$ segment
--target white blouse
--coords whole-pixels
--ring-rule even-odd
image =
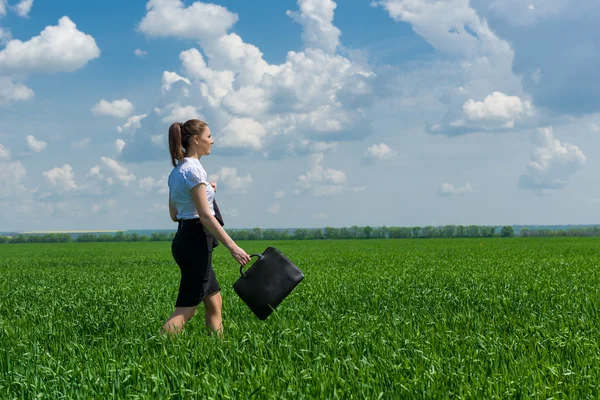
[[[191,189],[201,183],[205,183],[208,201],[212,214],[215,215],[214,208],[214,202],[215,192],[211,185],[209,184],[207,174],[199,160],[195,158],[190,158],[186,157],[183,162],[179,163],[171,172],[168,178],[168,184],[171,204],[177,209],[177,219],[189,219],[200,218],[192,199]]]

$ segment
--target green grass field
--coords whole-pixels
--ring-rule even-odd
[[[170,243],[0,245],[0,399],[45,399],[154,398],[360,398],[467,398],[476,399],[537,398],[597,399],[600,395],[600,238],[556,238],[548,239],[297,241],[239,243],[248,252],[262,252],[267,245],[275,245],[297,263],[307,277],[267,321],[259,321],[231,289],[240,272],[224,247],[218,247],[213,261],[224,299],[225,340],[207,336],[200,313],[177,339],[159,336],[159,328],[172,311],[180,274],[170,255]]]

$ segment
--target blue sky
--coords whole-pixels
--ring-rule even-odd
[[[166,139],[169,123],[200,117],[210,124],[216,142],[211,155],[200,160],[218,185],[217,196],[228,227],[414,226],[453,224],[598,224],[600,193],[597,177],[600,139],[600,39],[593,25],[600,15],[592,0],[571,4],[565,0],[448,0],[395,0],[335,2],[331,0],[267,0],[261,8],[240,0],[208,2],[171,0],[83,2],[72,1],[0,0],[0,231],[92,229],[173,229],[168,215],[166,177],[170,170]]]

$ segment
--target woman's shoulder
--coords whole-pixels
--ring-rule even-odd
[[[199,171],[203,173],[206,173],[206,171],[204,167],[200,161],[198,160],[193,161],[195,162],[188,163],[189,165],[189,169],[193,171]]]
[[[206,173],[206,171],[203,165],[199,162],[198,163],[198,168],[205,173]]]
[[[185,180],[197,181],[197,180],[201,181],[205,181],[207,178],[207,173],[202,165],[198,161],[193,163],[186,163],[187,165],[182,166],[181,173]]]
[[[188,169],[193,169],[200,168],[204,169],[203,165],[202,164],[199,159],[193,158],[184,158],[186,159],[175,168]]]

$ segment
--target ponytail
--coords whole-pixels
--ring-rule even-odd
[[[184,157],[183,150],[182,136],[181,129],[183,124],[176,122],[171,125],[169,129],[169,149],[171,157],[171,160],[173,167],[177,167],[177,162],[182,162]]]

